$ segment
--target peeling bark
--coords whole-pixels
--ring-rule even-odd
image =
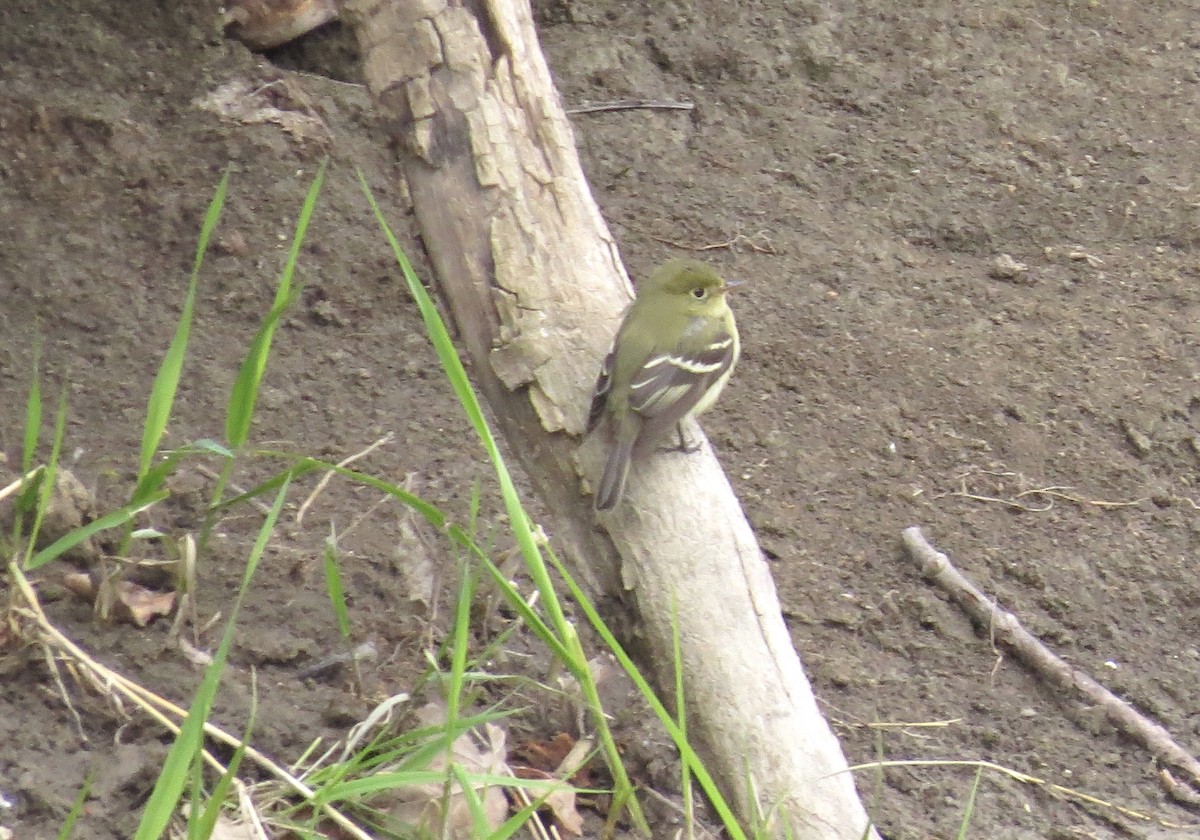
[[[623,503],[596,528],[589,497],[578,492],[579,476],[597,478],[602,455],[597,440],[579,447],[594,377],[631,293],[616,248],[582,174],[570,128],[540,53],[527,0],[349,0],[343,6],[364,51],[367,83],[403,152],[400,161],[431,262],[471,359],[475,384],[488,400],[510,444],[553,516],[552,537],[628,643],[634,642],[661,686],[671,686],[672,610],[677,610],[691,727],[714,774],[745,817],[783,805],[791,835],[804,840],[861,840],[867,821],[839,746],[820,714],[780,614],[774,585],[756,540],[710,448],[689,457],[666,455],[636,466]]]

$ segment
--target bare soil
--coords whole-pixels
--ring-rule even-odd
[[[632,98],[694,101],[694,111],[635,110],[575,116],[576,136],[593,188],[635,278],[669,255],[700,252],[749,285],[737,300],[746,349],[736,378],[705,422],[770,558],[798,651],[852,763],[886,759],[986,759],[1129,809],[1122,811],[987,773],[979,790],[969,836],[987,838],[1195,836],[1200,817],[1166,795],[1151,756],[1116,732],[1096,710],[1045,688],[925,582],[899,546],[900,530],[916,523],[976,582],[1060,653],[1200,752],[1200,493],[1195,486],[1200,455],[1200,187],[1200,37],[1194,3],[985,2],[726,3],[545,0],[536,9],[544,47],[567,105]],[[305,294],[279,334],[255,428],[256,443],[338,459],[393,434],[358,467],[400,481],[460,516],[487,469],[445,384],[356,184],[352,166],[363,166],[413,254],[421,253],[344,33],[334,27],[265,58],[221,37],[215,3],[6,0],[0,15],[0,451],[18,463],[26,394],[39,338],[48,403],[64,388],[69,404],[67,455],[102,507],[121,503],[135,468],[145,398],[181,307],[200,221],[222,169],[234,167],[226,215],[203,268],[195,337],[169,443],[222,436],[224,402],[246,344],[269,306],[296,214],[320,159],[331,156],[329,176],[300,265]],[[404,575],[417,548],[403,514],[362,490],[335,483],[299,526],[292,516],[256,578],[216,720],[240,728],[254,665],[260,692],[256,744],[288,761],[316,737],[335,738],[377,698],[409,688],[443,622]],[[156,726],[71,683],[86,742],[40,658],[8,650],[0,674],[0,824],[24,838],[54,837],[90,769],[97,779],[77,837],[128,837],[169,740]],[[143,630],[97,623],[46,568],[37,578],[55,623],[110,666],[179,701],[190,696],[200,673],[168,640],[166,621]],[[972,783],[972,769],[910,767],[859,773],[859,786],[884,836],[896,840],[955,836]],[[323,582],[320,541],[334,525],[343,536],[356,637],[375,639],[381,652],[359,697],[345,678],[300,681],[297,674],[342,645]],[[248,506],[224,524],[199,578],[202,616],[227,607],[260,515]],[[212,477],[189,464],[151,524],[173,534],[196,529]],[[230,120],[197,104],[228,83],[245,83],[298,122]],[[630,745],[634,773],[660,787],[671,777]],[[271,472],[262,462],[237,475],[244,487]]]

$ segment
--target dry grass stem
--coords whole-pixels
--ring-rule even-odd
[[[36,624],[39,643],[47,650],[72,660],[82,669],[91,683],[106,694],[121,696],[133,703],[174,735],[179,734],[180,726],[168,714],[180,722],[186,719],[189,712],[95,660],[55,627],[45,614],[29,581],[14,560],[9,565],[9,573],[25,604],[16,608]],[[234,749],[243,748],[245,755],[304,799],[312,803],[314,791],[267,756],[206,720],[203,731],[210,737]],[[370,836],[332,806],[322,803],[319,810],[356,840],[371,840]],[[216,772],[224,774],[227,768],[206,750],[201,750],[203,760]]]
[[[327,470],[316,486],[300,506],[295,517],[296,524],[301,524],[308,510],[336,474],[334,470]],[[390,432],[362,450],[349,456],[338,463],[338,467],[344,468],[368,455],[378,448],[392,441],[394,434]]]
[[[44,468],[42,465],[34,468],[20,478],[17,479],[6,486],[0,489],[0,501],[2,501],[15,493],[29,481],[36,477]]]

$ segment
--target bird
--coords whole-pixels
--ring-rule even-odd
[[[587,425],[587,433],[607,424],[611,441],[602,477],[595,493],[594,506],[599,512],[613,509],[622,497],[631,463],[651,452],[666,433],[678,427],[682,445],[682,421],[712,407],[730,378],[740,355],[740,341],[735,319],[725,297],[740,281],[726,281],[711,265],[692,259],[671,259],[654,270],[638,288],[636,298],[627,309],[596,382]]]

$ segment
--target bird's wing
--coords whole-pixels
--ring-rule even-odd
[[[651,446],[695,408],[710,388],[727,373],[735,360],[736,350],[734,337],[724,332],[701,351],[687,354],[653,354],[645,361],[630,383],[630,408],[647,419],[639,443],[639,448]]]
[[[604,415],[608,394],[612,386],[612,378],[615,356],[615,348],[607,354],[602,365],[595,385],[592,402],[590,407],[586,430],[589,434],[595,429]]]

